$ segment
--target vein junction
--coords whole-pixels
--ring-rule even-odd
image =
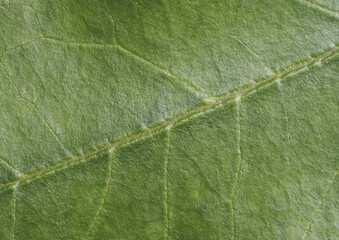
[[[152,67],[156,70],[163,73],[164,74],[170,78],[174,80],[180,84],[185,88],[194,94],[200,97],[207,97],[207,95],[205,94],[197,87],[191,84],[189,84],[180,78],[174,75],[167,70],[161,67],[129,50],[128,49],[117,42],[112,44],[92,43],[87,43],[69,42],[62,39],[52,38],[54,37],[48,37],[44,36],[44,37],[38,39],[38,40],[43,39],[48,41],[57,42],[64,44],[71,45],[83,46],[102,47],[114,47],[118,49],[128,56],[131,56],[139,61],[140,61]]]
[[[180,115],[173,118],[167,121],[161,122],[157,125],[151,128],[146,129],[138,133],[119,140],[115,142],[92,151],[66,159],[57,163],[54,165],[45,167],[29,174],[24,175],[16,180],[2,185],[0,187],[0,191],[9,187],[46,174],[66,167],[84,160],[89,157],[106,150],[116,149],[118,147],[136,140],[152,135],[160,130],[174,125],[178,122],[191,117],[195,115],[203,113],[217,106],[236,98],[241,97],[274,81],[280,81],[280,78],[299,70],[306,68],[316,62],[321,61],[330,56],[335,54],[339,51],[339,47],[335,46],[316,57],[311,57],[304,61],[298,63],[273,74],[262,80],[254,82],[250,85],[233,92],[228,93],[219,97],[205,98],[206,102],[205,104]],[[98,44],[89,44],[93,46]],[[105,45],[99,44],[102,46],[107,46]]]

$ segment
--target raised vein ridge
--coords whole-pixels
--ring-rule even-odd
[[[325,13],[331,16],[335,17],[339,19],[339,13],[336,11],[329,8],[325,8],[325,7],[319,4],[317,4],[308,0],[297,0],[301,3],[307,6],[320,11]]]
[[[91,234],[93,229],[97,223],[98,221],[98,219],[102,212],[104,208],[106,203],[107,197],[112,179],[113,159],[114,161],[113,153],[115,149],[111,149],[110,154],[110,156],[108,168],[108,176],[102,197],[101,198],[101,202],[100,202],[98,210],[94,216],[94,217],[89,226],[88,230],[84,239],[88,239],[89,238]]]
[[[165,221],[166,225],[165,229],[164,236],[166,240],[169,238],[169,218],[168,199],[168,195],[169,197],[168,190],[168,182],[169,184],[168,177],[168,164],[170,152],[171,138],[171,127],[173,126],[169,126],[167,132],[167,152],[164,164],[164,187],[165,197],[164,201],[165,211]]]
[[[339,47],[335,46],[314,57],[310,57],[305,60],[295,64],[271,75],[264,79],[255,82],[240,89],[218,97],[206,99],[206,104],[193,109],[164,122],[162,122],[155,126],[133,135],[121,139],[117,141],[101,147],[89,152],[69,158],[59,162],[54,165],[43,168],[29,174],[27,174],[18,179],[0,186],[0,190],[7,188],[14,185],[18,185],[26,181],[66,167],[75,164],[79,162],[84,161],[88,158],[106,150],[116,149],[116,148],[151,135],[161,130],[171,126],[183,120],[188,119],[195,115],[203,113],[217,106],[225,103],[233,99],[244,96],[249,93],[294,72],[305,68],[316,62],[321,61],[330,56],[338,53]]]
[[[236,99],[237,103],[237,144],[238,150],[237,148],[238,156],[238,162],[237,171],[235,175],[235,181],[231,191],[231,195],[230,199],[231,207],[232,227],[232,240],[236,239],[235,238],[235,207],[234,205],[237,188],[240,174],[241,174],[242,167],[243,161],[241,149],[241,118],[240,114],[241,102],[241,98],[240,96]]]

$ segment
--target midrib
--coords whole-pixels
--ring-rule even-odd
[[[315,57],[311,57],[306,60],[300,62],[275,73],[262,80],[253,83],[253,84],[246,86],[239,90],[222,95],[222,96],[205,99],[207,103],[205,105],[198,107],[164,122],[159,123],[155,126],[138,133],[122,139],[92,151],[60,161],[54,165],[43,168],[28,174],[25,174],[15,181],[9,182],[0,186],[0,191],[14,185],[20,184],[26,181],[72,165],[82,161],[86,161],[87,158],[109,149],[117,148],[123,145],[152,135],[169,126],[172,126],[183,120],[188,119],[198,114],[203,113],[219,105],[221,105],[235,98],[242,97],[251,92],[290,74],[296,71],[306,68],[316,62],[321,61],[330,56],[335,54],[339,51],[339,47],[335,46],[330,49],[319,54]]]

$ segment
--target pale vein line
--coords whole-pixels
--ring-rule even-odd
[[[235,211],[234,204],[235,198],[237,191],[236,187],[237,189],[240,174],[241,174],[243,160],[242,156],[241,147],[241,113],[240,115],[241,109],[240,111],[241,105],[241,96],[240,96],[236,98],[237,108],[237,144],[238,160],[239,164],[238,164],[236,176],[235,183],[232,189],[231,196],[230,201],[231,199],[231,206],[232,226],[232,239],[235,239]]]
[[[262,58],[263,57],[261,57],[253,50],[245,43],[240,39],[237,36],[233,35],[227,35],[233,38],[243,46],[253,55],[266,67],[266,64]],[[272,71],[271,69],[267,67],[268,68],[271,73]]]
[[[39,37],[15,46],[11,48],[7,49],[2,53],[0,57],[0,62],[3,55],[4,55],[11,52],[15,51],[15,50],[23,47],[30,44],[38,41],[44,37],[42,36],[40,36]],[[21,6],[30,8],[34,13],[36,19],[39,26],[39,28],[41,35],[42,35],[42,31],[41,26],[39,22],[38,17],[36,11],[31,5],[17,4],[13,4],[14,5],[12,6],[18,5],[16,6]],[[8,3],[1,5],[0,4],[0,8],[3,7],[11,5],[8,1]]]
[[[59,162],[52,166],[49,166],[26,175],[15,181],[4,184],[0,186],[0,190],[16,184],[21,183],[34,178],[59,169],[64,168],[72,164],[74,164],[89,157],[97,154],[105,150],[114,149],[119,146],[131,143],[132,142],[154,134],[160,130],[196,115],[203,113],[215,107],[238,97],[244,96],[251,92],[261,88],[277,80],[282,77],[309,66],[316,62],[321,61],[328,57],[337,53],[339,48],[335,46],[329,50],[324,52],[316,57],[312,57],[304,61],[284,69],[260,81],[255,82],[251,85],[225,95],[214,99],[202,106],[198,107],[171,119],[160,123],[152,128],[148,128],[136,134],[121,139],[92,151],[90,151],[80,155],[74,156]]]
[[[22,176],[24,175],[21,171],[13,166],[6,160],[2,157],[0,155],[0,160],[8,167],[14,171],[17,175],[21,177]]]
[[[307,6],[320,11],[334,17],[339,18],[339,14],[338,13],[325,8],[321,6],[306,0],[297,0],[301,3]]]
[[[114,20],[112,15],[111,14],[106,0],[104,0],[104,3],[106,7],[108,14],[112,23],[113,23],[114,33],[114,35],[115,33],[114,38],[117,43],[117,37],[116,24]]]
[[[51,127],[50,125],[44,118],[38,109],[35,105],[35,104],[32,103],[33,105],[34,110],[38,113],[38,115],[43,122],[47,127],[52,134],[55,138],[57,141],[61,146],[67,155],[68,154],[72,154],[64,145],[58,136]]]
[[[38,37],[29,41],[23,43],[15,46],[11,48],[5,49],[5,51],[1,54],[0,59],[1,62],[3,56],[8,53],[15,51],[17,49],[24,47],[26,45],[33,44],[31,43],[37,42],[44,37],[39,36],[41,37]]]
[[[188,83],[177,76],[174,75],[167,70],[146,59],[143,57],[129,50],[125,47],[120,44],[117,37],[117,25],[114,20],[113,17],[110,12],[106,0],[104,0],[108,13],[113,24],[115,36],[115,44],[117,48],[118,48],[126,54],[133,56],[133,57],[142,62],[152,66],[154,68],[158,71],[162,72],[163,73],[167,76],[176,81],[188,90],[196,95],[200,97],[204,97],[204,98],[208,97],[207,95],[203,93],[203,91],[196,86],[192,84]]]
[[[112,177],[112,173],[113,157],[114,149],[111,149],[110,152],[110,157],[108,169],[108,174],[106,186],[104,190],[104,191],[100,205],[96,214],[95,215],[93,220],[90,225],[87,233],[85,237],[85,239],[88,239],[90,235],[92,230],[96,224],[98,220],[100,215],[103,210],[107,199],[109,188],[111,181]]]
[[[141,118],[127,108],[124,108],[120,106],[120,105],[113,101],[111,102],[118,107],[123,111],[126,111],[132,116],[139,122],[140,122],[140,124],[143,128],[147,128],[144,124],[142,120],[143,119],[139,119]]]
[[[50,125],[44,118],[34,103],[28,100],[22,96],[19,90],[14,82],[8,77],[8,79],[12,84],[16,90],[17,93],[20,98],[21,99],[31,105],[36,113],[37,113],[39,117],[43,122],[46,126],[47,128],[55,138],[57,141],[61,146],[67,155],[68,154],[72,154],[64,145],[61,141],[59,137],[57,135],[52,129]],[[2,68],[4,73],[8,76],[5,70]]]
[[[318,0],[306,0],[304,1],[312,2],[316,5],[320,6],[321,7],[329,10],[330,11],[334,12],[339,13],[339,10],[335,9],[335,5],[334,8],[331,7],[325,4],[320,3]]]
[[[156,69],[156,70],[161,72],[170,78],[175,80],[180,84],[191,92],[200,97],[209,97],[201,91],[198,87],[193,85],[194,84],[189,84],[185,81],[178,77],[172,74],[172,73],[165,69],[161,67],[160,67],[144,58],[129,50],[121,45],[117,42],[116,44],[117,48],[121,50],[123,52],[134,57],[136,59],[151,66]]]
[[[79,42],[75,42],[69,41],[59,38],[57,38],[49,36],[44,36],[40,39],[52,42],[59,43],[67,45],[81,46],[88,47],[116,47],[116,45],[114,44],[98,43],[94,42],[92,43],[88,43],[84,42],[84,43]]]
[[[171,126],[168,127],[167,138],[167,154],[165,159],[164,168],[164,181],[165,199],[164,203],[165,207],[165,239],[168,239],[169,235],[169,220],[168,201],[168,185],[169,187],[168,180],[168,164],[170,152],[171,136],[170,137],[171,131]]]
[[[38,25],[41,36],[43,36],[43,33],[41,25],[39,20],[38,15],[35,9],[32,5],[28,5],[28,7],[32,9],[33,11]]]
[[[200,174],[204,179],[207,184],[208,187],[218,196],[226,203],[231,203],[231,200],[226,198],[215,188],[214,188],[210,182],[210,181],[207,177],[203,172],[200,165],[196,162],[194,161],[195,164],[198,165],[199,170]]]
[[[226,203],[231,203],[230,199],[226,199],[217,189],[213,187],[208,178],[203,172],[201,167],[199,163],[198,165],[198,162],[193,159],[190,159],[191,161],[197,168],[201,177],[205,180],[205,182],[208,187],[209,188],[219,197]]]
[[[117,42],[113,44],[97,43],[84,43],[65,41],[65,40],[47,36],[45,36],[41,38],[49,41],[62,43],[68,45],[83,46],[87,47],[91,46],[92,47],[113,47],[119,50],[128,56],[130,56],[137,60],[150,66],[157,71],[162,73],[171,79],[174,80],[191,92],[200,97],[209,97],[205,94],[195,86],[191,84],[191,85],[187,83],[187,82],[176,76],[171,73],[167,70],[158,66],[155,64],[136,54],[127,49],[121,45]]]
[[[15,235],[16,221],[16,207],[17,195],[16,197],[17,193],[17,188],[19,183],[17,183],[13,188],[13,221],[12,238],[13,240],[15,239]]]
[[[311,228],[313,221],[321,207],[325,202],[326,197],[331,188],[332,184],[334,183],[336,178],[338,174],[338,170],[334,176],[326,189],[323,197],[322,198],[320,203],[311,216],[310,220],[308,222],[308,227],[306,228],[305,237],[304,236],[303,240],[306,240],[311,232]]]

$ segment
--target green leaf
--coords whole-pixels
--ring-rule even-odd
[[[338,171],[339,155],[338,120],[339,6],[336,0],[266,0],[241,1],[193,0],[189,1],[67,0],[0,0],[0,239],[261,239],[338,239]]]

